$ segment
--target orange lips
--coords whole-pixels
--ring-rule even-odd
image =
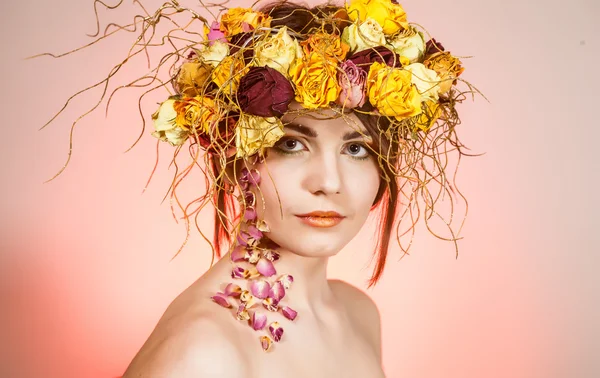
[[[323,228],[327,228],[335,226],[341,222],[345,218],[338,213],[331,211],[315,211],[307,214],[297,215],[303,223],[313,227]]]

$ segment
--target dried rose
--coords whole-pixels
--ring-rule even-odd
[[[374,48],[364,50],[356,53],[349,57],[348,60],[353,62],[358,67],[367,72],[369,72],[370,66],[375,62],[383,63],[390,67],[401,67],[402,65],[400,57],[394,52],[383,46],[379,46]]]
[[[443,45],[439,42],[434,39],[436,38],[433,38],[426,42],[425,55],[427,57],[436,53],[445,51],[445,49]]]
[[[243,8],[237,7],[235,8],[230,8],[221,18],[220,30],[224,32],[226,36],[232,36],[239,33],[245,32],[249,32],[260,26],[269,27],[270,25],[271,18],[267,16],[262,12],[258,12],[250,8]]]
[[[236,151],[237,157],[248,157],[258,153],[262,156],[267,148],[272,147],[284,134],[283,129],[283,125],[280,119],[275,117],[271,117],[267,118],[263,117],[248,115],[241,115],[236,125]]]
[[[392,116],[401,121],[402,120],[417,115],[421,113],[421,98],[416,87],[411,82],[412,76],[411,72],[403,69],[387,67],[381,63],[376,62],[371,65],[367,80],[367,87],[370,103],[383,115]]]
[[[352,24],[343,30],[342,39],[350,47],[350,51],[357,52],[370,48],[385,45],[386,41],[383,30],[379,24],[374,20],[370,18],[368,18],[359,25]]]
[[[287,27],[283,26],[279,30],[277,34],[268,37],[264,40],[257,42],[254,48],[254,54],[256,66],[261,67],[268,66],[278,71],[287,77],[290,64],[296,59],[302,57],[302,51],[297,40],[291,37],[287,31]]]
[[[413,28],[408,28],[397,34],[394,39],[390,40],[390,44],[393,48],[394,52],[409,59],[411,63],[415,63],[421,60],[424,54],[425,48],[425,44],[423,34],[419,31]]]
[[[346,42],[342,41],[338,35],[319,32],[317,33],[311,34],[308,39],[304,40],[301,44],[304,54],[308,55],[313,52],[321,55],[324,57],[333,58],[340,61],[344,59],[351,47]]]
[[[294,90],[288,79],[275,69],[267,66],[263,67],[253,67],[241,78],[237,93],[237,97],[240,108],[242,111],[252,115],[264,117],[281,117],[287,110],[289,105],[294,97]]]
[[[440,78],[436,72],[427,68],[422,63],[412,63],[412,64],[405,66],[404,69],[412,73],[412,82],[417,88],[422,98],[422,101],[427,101],[429,100],[437,102],[440,88]]]
[[[382,28],[386,35],[392,35],[403,29],[407,28],[408,24],[406,14],[402,6],[389,0],[352,0],[345,6],[350,20],[355,21],[357,20],[364,21],[368,18],[374,19]]]
[[[340,72],[338,72],[338,82],[341,89],[340,94],[336,102],[340,105],[350,109],[363,106],[366,100],[365,85],[367,74],[368,73],[358,67],[350,60],[346,60],[340,67]]]
[[[289,71],[291,79],[296,87],[296,94],[295,98],[304,108],[311,109],[316,109],[320,107],[327,107],[329,103],[337,100],[340,90],[337,80],[337,61],[330,58],[325,58],[320,54],[313,52],[302,59],[298,59],[293,62]]]
[[[202,95],[206,89],[206,85],[210,80],[212,68],[211,66],[203,62],[187,62],[182,64],[182,65],[178,71],[173,82],[173,87],[177,93],[192,97]]]
[[[456,83],[456,79],[464,70],[461,61],[457,58],[453,56],[448,51],[436,53],[430,56],[424,61],[424,65],[428,68],[434,70],[439,76],[441,80],[439,93],[442,94],[450,90],[451,86]]]

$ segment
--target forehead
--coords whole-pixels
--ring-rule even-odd
[[[367,134],[367,131],[363,124],[353,112],[348,110],[344,113],[339,109],[324,108],[324,109],[309,110],[304,108],[294,100],[289,107],[290,110],[282,117],[283,124],[297,124],[314,129],[317,133],[338,134],[342,135],[351,131],[357,131],[362,134]]]

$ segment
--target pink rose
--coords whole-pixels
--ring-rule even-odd
[[[211,25],[210,30],[207,34],[207,38],[209,42],[209,45],[212,45],[217,40],[222,42],[227,43],[227,40],[224,33],[220,30],[220,26],[218,22],[217,21],[213,21]]]
[[[339,66],[341,70],[338,74],[338,82],[341,89],[337,102],[340,105],[350,109],[363,106],[365,102],[366,98],[365,88],[364,88],[367,76],[367,72],[356,66],[356,65],[352,60],[348,60]]]

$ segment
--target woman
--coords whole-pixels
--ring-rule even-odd
[[[381,334],[378,308],[364,292],[342,281],[327,279],[327,261],[353,239],[372,212],[381,216],[375,266],[370,285],[374,285],[384,271],[389,241],[396,222],[399,196],[407,196],[403,215],[419,218],[418,197],[426,203],[426,220],[437,213],[433,206],[442,193],[451,195],[453,189],[446,175],[446,154],[453,149],[462,154],[454,128],[459,122],[455,107],[464,94],[454,87],[463,69],[461,63],[432,38],[425,44],[424,35],[408,23],[402,6],[389,0],[353,0],[344,6],[325,5],[309,8],[284,1],[259,8],[231,8],[210,24],[195,12],[172,1],[144,19],[144,28],[134,47],[142,47],[131,55],[151,49],[157,22],[183,12],[206,24],[205,41],[172,37],[176,31],[188,31],[180,26],[158,39],[190,42],[162,59],[156,71],[170,58],[184,59],[171,78],[176,94],[163,102],[153,116],[155,130],[152,135],[177,147],[175,157],[188,140],[194,164],[204,156],[208,186],[206,196],[190,203],[198,208],[193,213],[182,207],[186,220],[208,203],[215,206],[214,252],[218,258],[224,250],[226,255],[173,301],[123,377],[383,377],[381,362]],[[177,176],[173,192],[189,168]],[[433,183],[442,187],[437,194],[429,190]],[[140,86],[140,79],[126,86]]]
[[[293,276],[293,285],[283,301],[298,313],[298,318],[290,322],[279,312],[271,312],[268,320],[284,324],[285,333],[273,352],[266,354],[256,345],[257,332],[235,318],[234,313],[225,314],[211,300],[215,290],[231,279],[230,256],[225,256],[176,299],[167,310],[153,332],[129,367],[124,377],[265,377],[274,376],[297,377],[382,377],[379,313],[373,301],[362,291],[342,281],[326,279],[328,258],[336,255],[358,232],[366,220],[376,198],[380,184],[378,164],[367,146],[371,141],[359,134],[352,136],[354,129],[342,118],[322,120],[304,116],[285,126],[285,135],[269,152],[265,162],[253,165],[263,179],[259,185],[265,204],[264,210],[257,215],[271,227],[268,237],[279,245],[280,258],[276,264],[276,270]],[[313,213],[318,211],[328,212],[325,217]],[[360,122],[355,115],[349,114],[356,122]]]

